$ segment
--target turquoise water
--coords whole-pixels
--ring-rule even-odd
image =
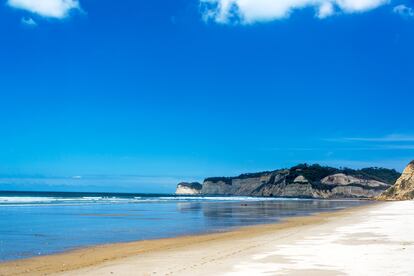
[[[161,238],[190,234],[229,230],[236,227],[267,223],[273,223],[287,217],[306,215],[322,211],[328,211],[366,204],[362,201],[316,200],[269,198],[237,197],[197,197],[166,195],[121,194],[83,193],[44,193],[0,192],[0,261],[17,259],[60,252],[86,246],[109,243]]]

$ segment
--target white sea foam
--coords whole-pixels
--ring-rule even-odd
[[[149,197],[142,196],[132,197],[114,197],[116,196],[109,197],[95,196],[73,197],[55,197],[11,196],[0,196],[0,204],[3,205],[36,204],[72,204],[93,203],[129,203],[150,202],[154,202],[195,201],[231,201],[235,202],[240,201],[240,202],[249,201],[249,202],[256,201],[267,201],[300,200],[298,199],[294,199],[261,197],[227,196],[171,196]]]
[[[0,197],[0,204],[5,203],[40,203],[45,202],[43,203],[55,201],[56,199],[57,198],[49,197]]]

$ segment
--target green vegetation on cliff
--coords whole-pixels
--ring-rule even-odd
[[[359,169],[358,170],[347,168],[335,168],[327,166],[322,166],[318,164],[314,164],[310,165],[305,163],[306,164],[300,164],[289,169],[251,173],[242,174],[236,177],[210,177],[205,179],[205,181],[213,182],[217,182],[221,181],[231,186],[232,180],[237,179],[255,178],[271,174],[274,172],[280,172],[286,171],[287,174],[286,179],[288,183],[293,182],[295,178],[301,175],[303,176],[312,183],[316,185],[324,178],[330,175],[341,173],[365,179],[375,180],[389,184],[394,184],[401,174],[394,169],[390,169],[374,167]]]

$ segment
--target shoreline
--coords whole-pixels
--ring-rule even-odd
[[[67,251],[55,254],[3,262],[0,262],[0,275],[48,275],[69,272],[73,272],[82,269],[92,268],[133,257],[137,257],[165,252],[171,250],[186,250],[195,246],[209,246],[214,243],[251,239],[260,236],[272,234],[282,235],[290,230],[299,230],[330,222],[341,217],[345,217],[364,210],[368,210],[384,203],[382,202],[373,202],[373,203],[361,206],[351,207],[335,211],[319,212],[311,215],[294,217],[287,218],[275,223],[246,226],[222,232],[205,233],[168,238],[149,240],[136,241],[123,243],[115,243],[93,246]]]

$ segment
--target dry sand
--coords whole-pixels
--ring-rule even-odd
[[[403,202],[386,202],[329,213],[324,213],[314,216],[290,219],[282,223],[242,228],[231,232],[203,235],[93,247],[66,253],[0,264],[0,275],[47,275],[51,274],[68,275],[250,275],[322,275],[414,275],[414,200]]]

